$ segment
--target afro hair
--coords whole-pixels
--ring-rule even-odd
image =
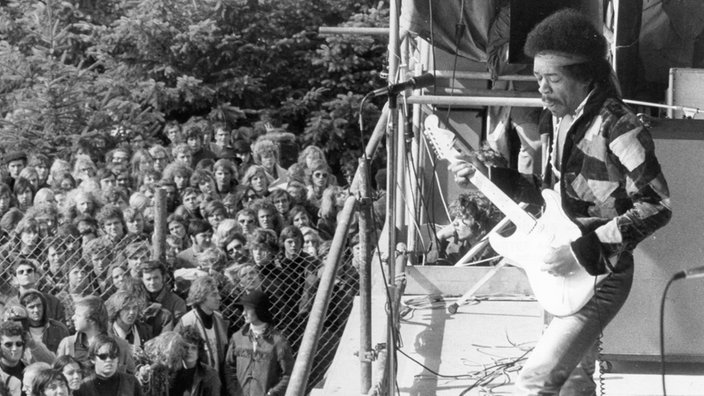
[[[524,48],[525,54],[532,58],[542,51],[555,51],[585,57],[590,60],[604,59],[607,51],[607,44],[605,39],[590,20],[583,14],[573,9],[566,8],[556,12],[546,18],[535,26],[528,35]]]

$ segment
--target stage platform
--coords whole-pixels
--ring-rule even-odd
[[[449,314],[445,309],[487,272],[488,268],[436,268],[425,267],[409,269],[406,293],[401,299],[404,304],[399,335],[402,346],[396,355],[398,366],[396,379],[398,394],[412,396],[513,395],[515,379],[523,359],[540,336],[543,328],[543,312],[538,303],[523,293],[529,288],[520,270],[506,266],[477,293],[485,298],[473,304],[461,306],[456,314]],[[323,389],[315,390],[312,395],[360,395],[359,366],[359,319],[358,301],[356,301],[336,356]],[[661,379],[657,362],[611,361],[612,370],[595,379],[606,392],[598,395],[634,396],[662,395]],[[668,396],[704,395],[704,370],[701,364],[676,363],[669,366],[671,374],[667,376]],[[384,298],[373,298],[373,345],[386,342]],[[373,383],[379,378],[381,367],[375,367]],[[447,290],[445,294],[439,293],[441,288]]]

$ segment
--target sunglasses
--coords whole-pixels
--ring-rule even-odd
[[[238,220],[238,223],[241,224],[253,224],[254,222],[254,220],[249,219],[246,219],[242,220]]]
[[[101,360],[104,361],[110,359],[114,359],[118,358],[118,355],[115,353],[99,353],[101,354],[96,354],[96,357]]]
[[[26,269],[21,269],[16,271],[16,274],[19,275],[28,275],[34,273],[34,269],[30,268]]]
[[[312,175],[315,177],[319,178],[323,178],[328,177],[328,174],[326,173],[316,172]]]
[[[16,341],[14,342],[6,342],[2,344],[5,348],[10,349],[14,346],[18,348],[20,348],[24,347],[25,343],[22,341]]]

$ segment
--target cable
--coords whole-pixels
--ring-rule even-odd
[[[663,396],[667,396],[666,385],[666,372],[665,351],[664,328],[664,314],[666,298],[667,293],[671,285],[677,278],[673,276],[666,285],[661,299],[659,325],[660,331],[659,335],[660,347],[660,358],[661,372],[662,386]]]

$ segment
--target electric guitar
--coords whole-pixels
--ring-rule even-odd
[[[544,257],[548,248],[560,246],[575,240],[582,235],[581,230],[563,211],[558,192],[548,189],[541,190],[546,205],[542,214],[538,220],[525,211],[482,173],[476,170],[469,181],[490,200],[516,227],[516,231],[507,237],[494,233],[489,234],[489,241],[494,250],[515,265],[524,270],[537,300],[545,310],[556,316],[565,316],[575,313],[584,306],[593,295],[595,285],[602,281],[607,275],[591,276],[581,265],[573,272],[564,276],[556,276],[540,269]],[[430,115],[425,120],[424,135],[438,158],[447,160],[454,163],[471,156],[471,152],[460,152],[455,146],[456,137],[454,133],[439,126],[438,116]]]

